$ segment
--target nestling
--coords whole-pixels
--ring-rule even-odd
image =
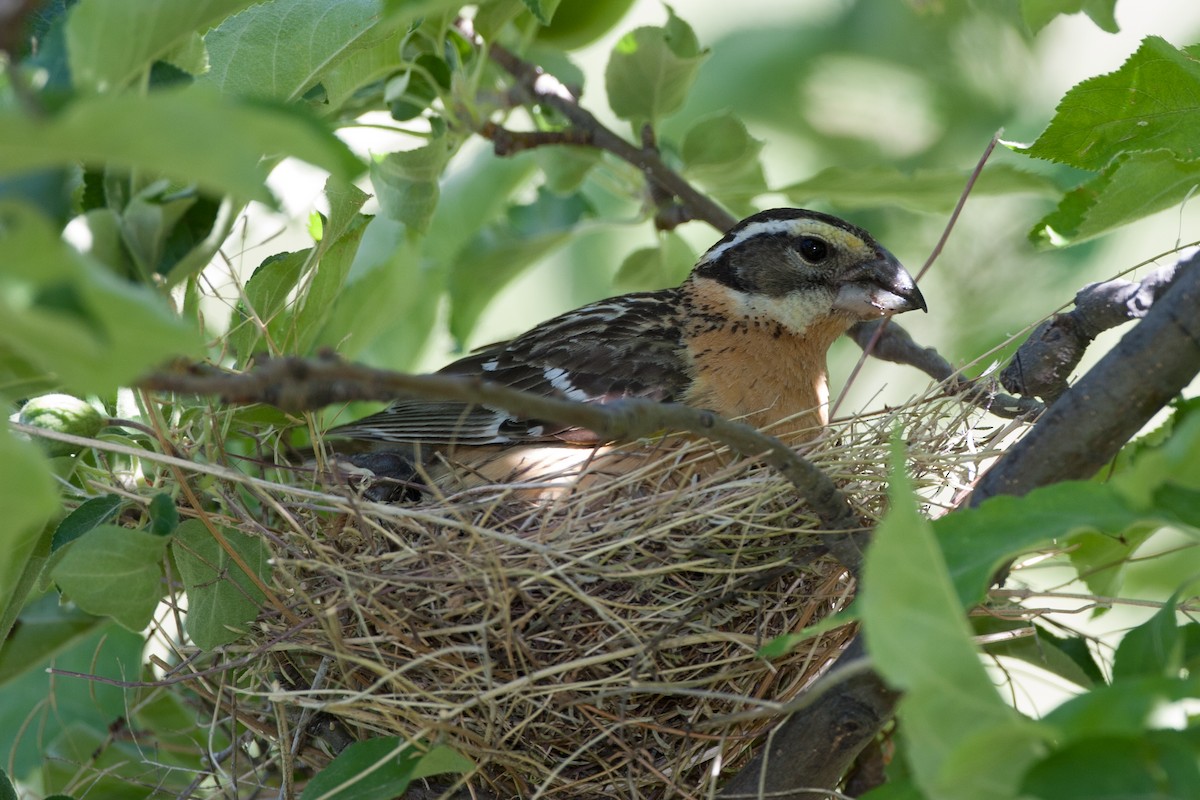
[[[558,398],[601,403],[632,397],[683,403],[747,422],[795,445],[815,437],[828,419],[827,355],[828,347],[855,322],[927,307],[910,273],[867,232],[839,218],[809,210],[784,208],[760,212],[742,220],[700,258],[690,275],[679,287],[617,296],[564,313],[511,340],[487,346],[441,369],[442,373],[479,376],[512,387]],[[502,467],[485,470],[489,480],[503,480],[506,471],[529,471],[531,446],[579,449],[604,444],[591,432],[540,420],[520,419],[500,409],[456,403],[401,399],[377,414],[330,430],[328,436],[371,442],[374,450],[401,452],[406,459],[428,461],[431,455],[476,466],[503,453]]]

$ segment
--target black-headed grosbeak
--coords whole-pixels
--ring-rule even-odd
[[[441,369],[442,373],[480,376],[488,380],[557,398],[602,403],[633,397],[683,403],[747,422],[794,444],[813,438],[827,421],[827,350],[854,322],[917,309],[927,310],[923,296],[904,267],[867,232],[839,218],[808,210],[783,208],[759,212],[739,222],[701,257],[680,287],[618,296],[566,312],[511,340],[487,346]],[[329,431],[328,436],[368,441],[375,450],[401,453],[410,463],[439,453],[443,463],[459,462],[490,480],[503,481],[506,475],[526,479],[537,460],[561,466],[564,460],[544,454],[604,444],[591,432],[540,420],[518,418],[501,409],[458,403],[400,399],[383,411]],[[360,462],[378,472],[378,458]]]

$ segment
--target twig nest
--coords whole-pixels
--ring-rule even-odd
[[[474,761],[477,771],[461,780],[496,797],[703,796],[748,759],[778,715],[769,713],[799,693],[829,662],[849,635],[843,630],[810,639],[780,658],[768,661],[758,651],[775,637],[800,631],[847,604],[852,588],[843,570],[823,550],[815,524],[790,484],[763,467],[693,441],[647,461],[627,475],[530,500],[523,487],[483,486],[402,506],[365,503],[353,495],[326,509],[297,505],[276,563],[276,577],[293,589],[292,611],[310,625],[265,618],[259,645],[278,657],[264,666],[264,683],[285,684],[275,700],[335,719],[357,739],[384,734],[451,746]],[[837,481],[863,516],[878,517],[884,504],[886,450],[894,416],[832,432],[806,454]],[[966,440],[943,425],[920,444],[924,473],[945,486],[929,465],[961,469],[956,451]]]

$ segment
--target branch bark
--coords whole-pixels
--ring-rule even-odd
[[[1200,253],[1180,264],[1167,289],[1139,323],[1109,353],[1051,406],[1030,432],[985,475],[969,500],[972,506],[998,494],[1022,495],[1040,486],[1065,480],[1088,479],[1104,466],[1131,437],[1196,377],[1200,362]]]
[[[1010,391],[1024,395],[1041,397],[1050,402],[1057,400],[1068,388],[1067,378],[1078,364],[1087,348],[1101,332],[1131,320],[1144,318],[1155,302],[1169,290],[1184,267],[1184,261],[1156,269],[1139,282],[1115,280],[1087,285],[1076,294],[1074,310],[1055,316],[1038,326],[1016,353],[1000,376],[1001,383]]]

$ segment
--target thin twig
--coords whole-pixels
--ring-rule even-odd
[[[331,357],[318,360],[278,358],[259,363],[248,373],[236,374],[198,365],[171,372],[156,372],[139,382],[140,389],[220,396],[225,403],[268,403],[291,413],[356,400],[382,400],[405,396],[454,401],[503,408],[522,417],[551,420],[585,428],[610,441],[630,441],[658,436],[663,430],[684,431],[722,444],[744,457],[761,458],[793,485],[819,518],[824,530],[847,534],[827,538],[830,551],[852,574],[857,574],[868,530],[853,512],[846,498],[824,472],[777,439],[743,423],[726,420],[715,413],[686,406],[632,398],[606,404],[591,404],[550,398],[491,383],[474,376],[410,375],[344,363]]]
[[[459,32],[477,47],[486,51],[490,59],[516,79],[515,95],[528,104],[552,108],[570,123],[569,134],[574,144],[586,144],[608,152],[637,167],[650,183],[676,198],[690,211],[690,218],[704,220],[722,233],[736,224],[737,218],[693,186],[664,163],[656,147],[638,147],[608,128],[579,104],[573,92],[554,76],[495,42],[485,42],[475,32],[467,20],[460,19],[455,23]]]

